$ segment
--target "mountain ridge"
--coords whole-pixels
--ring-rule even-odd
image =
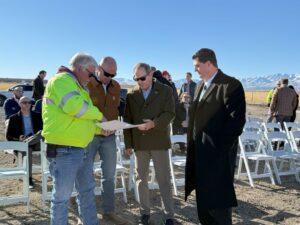
[[[236,78],[241,81],[245,90],[249,90],[253,91],[256,90],[265,91],[274,88],[277,81],[281,79],[286,78],[289,80],[289,84],[294,86],[296,89],[300,89],[300,73],[296,74],[278,73],[265,76],[248,77],[239,79],[240,78]],[[125,78],[116,78],[117,81],[122,85],[135,85],[135,81]],[[180,79],[178,80],[173,80],[174,83],[177,88],[179,88],[187,81],[184,79]],[[200,81],[201,80],[193,79],[196,83]]]
[[[300,90],[300,73],[291,74],[283,73],[275,73],[277,74],[273,74],[264,76],[249,77],[241,78],[235,77],[239,80],[240,80],[243,85],[244,89],[250,91],[266,91],[271,89],[275,87],[276,81],[280,80],[281,79],[286,78],[289,80],[289,84],[294,86],[295,89]],[[11,78],[0,78],[0,82],[7,82],[28,83],[32,83],[33,79]],[[132,86],[136,84],[136,82],[131,79],[126,78],[122,77],[116,77],[115,79],[123,86]],[[177,88],[179,88],[187,81],[184,79],[176,79],[178,80],[173,80],[174,83]],[[196,83],[200,81],[199,79],[193,79]]]

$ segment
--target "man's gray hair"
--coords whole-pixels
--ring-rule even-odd
[[[69,64],[72,69],[78,68],[76,67],[81,66],[85,68],[86,68],[90,65],[92,65],[96,67],[98,66],[96,61],[91,55],[84,53],[77,53],[70,59]]]
[[[14,88],[13,91],[23,91],[23,87],[19,86],[18,86]]]
[[[151,71],[151,68],[149,64],[143,63],[139,63],[135,65],[134,68],[134,73],[140,68],[144,68],[147,74]]]

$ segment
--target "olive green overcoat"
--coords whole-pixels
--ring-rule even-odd
[[[124,121],[133,124],[140,124],[144,123],[143,119],[150,119],[154,121],[155,127],[147,131],[141,131],[136,128],[124,130],[125,146],[126,148],[132,148],[136,151],[143,150],[166,150],[171,147],[170,136],[170,124],[175,116],[175,106],[171,88],[159,82],[153,81],[151,90],[146,100],[144,100],[143,92],[138,86],[134,87],[131,92],[127,95],[125,108]]]

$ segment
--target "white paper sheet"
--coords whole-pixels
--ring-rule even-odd
[[[127,123],[116,120],[112,120],[112,121],[103,122],[99,123],[97,123],[98,126],[105,130],[119,130],[133,128],[140,126],[138,125],[134,125]]]

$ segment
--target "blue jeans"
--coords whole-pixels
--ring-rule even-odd
[[[114,212],[114,206],[115,196],[114,192],[115,188],[115,175],[116,169],[117,151],[115,139],[115,134],[107,137],[101,136],[95,136],[92,142],[88,145],[87,149],[93,161],[97,152],[98,152],[100,156],[102,173],[101,180],[102,187],[101,191],[102,201],[103,199],[102,205],[103,213],[109,213]]]
[[[275,116],[277,124],[279,122],[280,123],[283,130],[285,129],[284,126],[283,122],[290,122],[291,116],[277,115]]]
[[[49,167],[50,173],[53,179],[53,186],[51,202],[51,208],[50,212],[51,218],[51,225],[68,225],[68,203],[74,187],[74,183],[78,194],[77,197],[78,208],[80,216],[84,224],[94,225],[98,225],[99,221],[97,215],[94,192],[95,184],[93,173],[93,163],[88,156],[88,151],[84,149],[75,147],[66,147],[62,148],[57,148],[57,154],[56,158],[47,158],[50,164]]]

